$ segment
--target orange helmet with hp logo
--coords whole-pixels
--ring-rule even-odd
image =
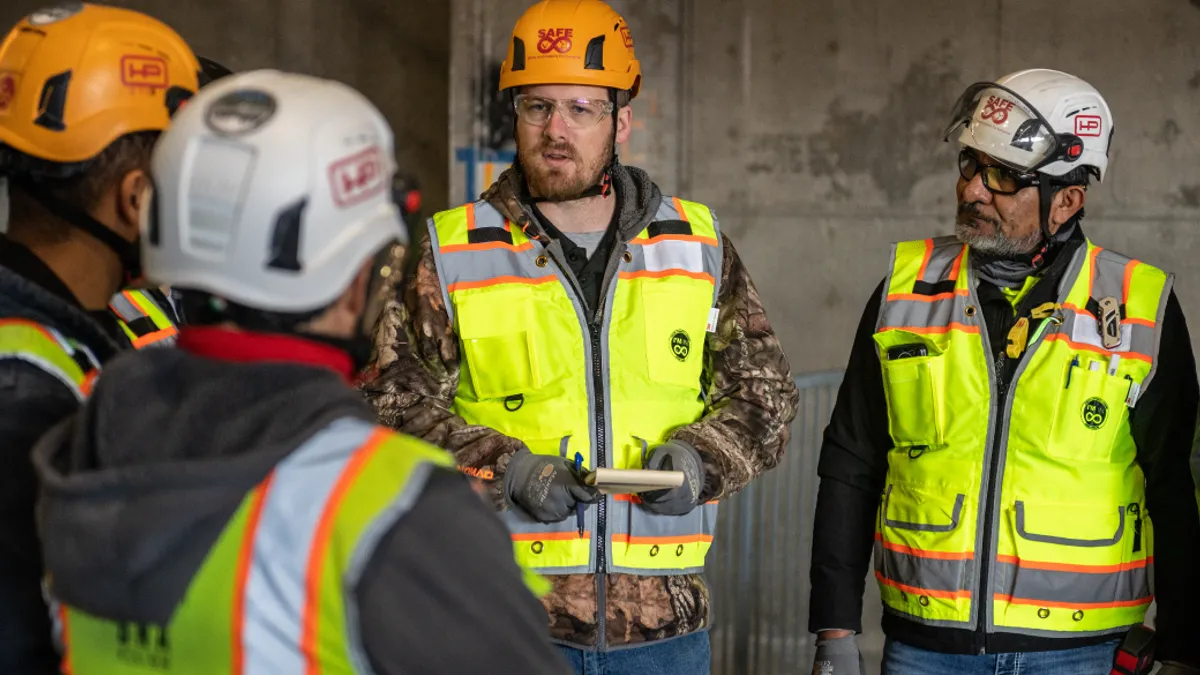
[[[576,84],[628,90],[632,98],[638,93],[641,77],[640,65],[635,57],[632,36],[624,19],[603,0],[541,0],[525,12],[515,25],[506,60],[502,63],[499,88],[503,90],[515,87],[543,84]]]
[[[69,2],[33,13],[20,22],[0,44],[0,149],[38,163],[64,167],[81,166],[125,134],[166,129],[172,113],[197,91],[200,65],[192,51],[177,33],[161,22],[139,12],[78,2]]]

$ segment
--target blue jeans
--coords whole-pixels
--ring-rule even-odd
[[[889,639],[885,643],[882,673],[886,675],[1110,675],[1116,648],[1120,639],[1098,645],[1057,651],[972,655],[947,654],[923,650]]]
[[[708,675],[711,671],[711,651],[708,631],[704,631],[687,636],[645,646],[606,652],[587,652],[563,646],[559,648],[578,675]]]

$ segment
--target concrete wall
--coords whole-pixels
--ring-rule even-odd
[[[952,233],[956,150],[939,139],[949,108],[966,84],[1026,67],[1053,67],[1078,74],[1100,88],[1115,113],[1116,131],[1109,181],[1089,190],[1087,231],[1099,243],[1175,271],[1183,308],[1193,317],[1200,317],[1200,277],[1189,264],[1200,245],[1200,135],[1193,133],[1200,97],[1200,2],[1103,0],[1036,3],[1026,0],[880,2],[861,0],[611,0],[629,21],[645,74],[642,95],[634,102],[636,133],[621,158],[648,169],[664,189],[712,205],[749,266],[797,372],[844,367],[850,339],[870,291],[883,275],[890,241]],[[505,55],[508,33],[527,0],[454,0],[450,141],[462,158],[494,154],[506,120],[486,112],[497,107],[489,75]],[[466,200],[467,163],[456,161],[450,175],[452,199]],[[501,166],[476,165],[475,190]]]
[[[152,13],[176,29],[199,53],[237,70],[273,67],[341,80],[359,89],[381,109],[396,130],[396,155],[402,169],[418,177],[427,203],[438,208],[447,202],[447,151],[449,3],[444,0],[394,2],[383,0],[117,0],[105,3]],[[0,4],[0,24],[5,31],[23,16],[54,0],[3,0]]]

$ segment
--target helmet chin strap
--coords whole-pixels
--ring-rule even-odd
[[[1055,190],[1048,180],[1043,180],[1038,184],[1039,204],[1039,225],[1042,238],[1041,247],[1033,254],[1032,264],[1035,271],[1041,268],[1047,263],[1047,254],[1054,242],[1049,225],[1049,215]]]
[[[117,255],[125,271],[127,284],[141,277],[140,247],[137,241],[131,242],[126,240],[84,210],[57,197],[42,185],[35,181],[25,177],[10,177],[10,181],[35,200],[56,217],[94,237]]]

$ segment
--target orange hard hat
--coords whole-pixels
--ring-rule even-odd
[[[576,84],[628,90],[632,98],[637,95],[641,78],[640,64],[635,57],[632,36],[624,19],[603,0],[541,0],[525,12],[515,25],[507,56],[501,67],[499,90],[529,85],[548,84]]]
[[[136,11],[77,2],[69,2],[28,15],[0,42],[0,147],[46,163],[71,166],[89,161],[126,133],[165,130],[175,109],[197,91],[200,65],[191,49],[175,31],[161,22]]]

